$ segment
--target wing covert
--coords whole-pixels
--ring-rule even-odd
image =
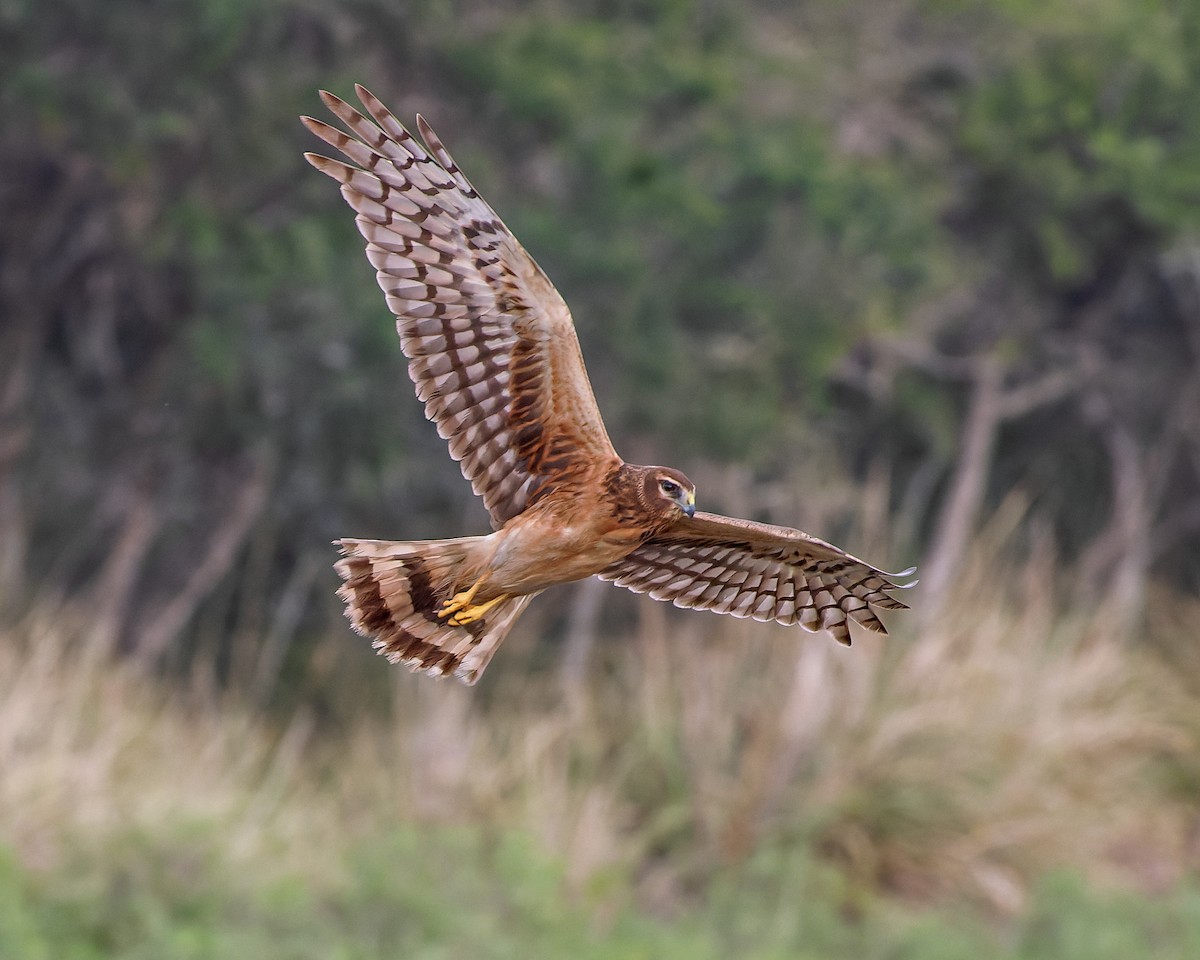
[[[320,96],[353,136],[307,116],[304,125],[346,157],[349,163],[306,153],[309,163],[339,182],[344,197],[357,214],[356,221],[397,327],[416,393],[498,529],[544,495],[569,486],[583,474],[616,459],[588,379],[569,309],[548,278],[466,179],[426,122],[417,118],[428,152],[372,93],[355,86],[369,117],[326,91]]]

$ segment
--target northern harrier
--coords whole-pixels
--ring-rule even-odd
[[[473,685],[529,601],[547,586],[594,576],[677,605],[826,631],[849,645],[848,617],[871,631],[887,632],[871,607],[902,609],[906,605],[888,595],[900,574],[887,574],[801,531],[695,511],[695,485],[677,469],[626,464],[612,447],[591,388],[569,310],[549,279],[465,178],[433,131],[417,117],[425,149],[372,94],[359,85],[356,92],[370,117],[325,91],[321,98],[352,135],[305,116],[306,127],[349,159],[350,164],[307,153],[308,162],[341,184],[393,314],[419,400],[492,518],[493,534],[418,543],[343,539],[337,570],[345,582],[339,591],[353,626],[391,660],[432,675],[451,675]]]

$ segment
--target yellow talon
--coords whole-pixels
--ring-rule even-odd
[[[482,583],[482,577],[467,590],[456,594],[450,599],[444,602],[442,609],[436,615],[440,618],[445,618],[454,615],[463,610],[470,607],[474,597]]]
[[[463,626],[481,619],[492,607],[509,598],[506,593],[480,604],[461,608],[450,617],[449,622],[451,626]]]
[[[448,623],[453,626],[462,626],[479,620],[494,606],[504,600],[508,599],[510,595],[504,594],[478,605],[473,604],[473,600],[482,583],[482,577],[467,590],[456,594],[450,599],[444,602],[442,609],[436,615],[442,619],[449,618]]]

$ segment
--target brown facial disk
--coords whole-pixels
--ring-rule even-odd
[[[694,505],[695,485],[680,471],[670,467],[654,466],[638,468],[643,472],[641,493],[643,502],[648,512],[669,521],[677,520],[683,511],[683,501],[688,500]]]

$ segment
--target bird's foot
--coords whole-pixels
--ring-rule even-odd
[[[449,624],[453,626],[463,626],[479,620],[496,605],[509,598],[509,594],[503,594],[492,599],[477,605],[469,605],[459,609],[449,617]]]
[[[465,591],[457,593],[444,603],[437,615],[440,619],[447,619],[451,626],[462,626],[479,620],[495,605],[507,599],[509,595],[504,594],[480,604],[474,604],[473,600],[482,583],[482,578]]]

